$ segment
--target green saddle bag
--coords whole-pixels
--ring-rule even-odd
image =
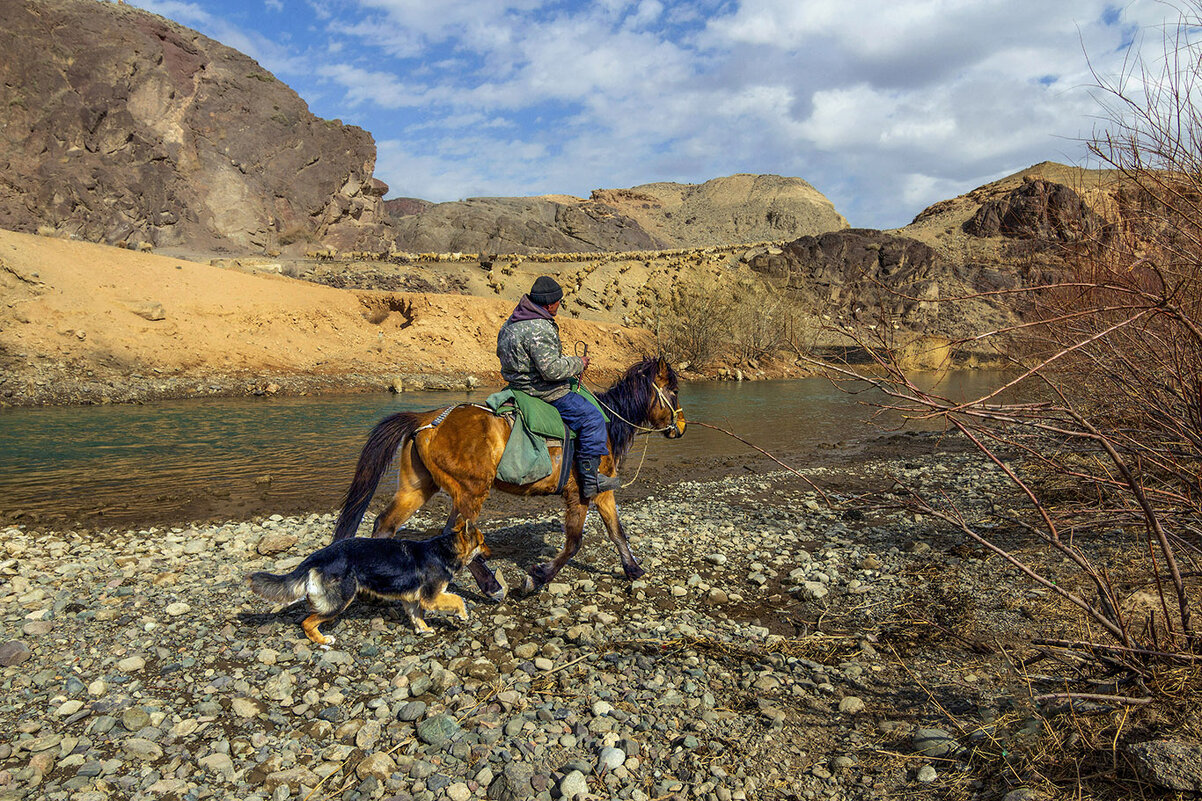
[[[502,481],[522,485],[537,481],[551,474],[553,468],[547,444],[547,438],[563,440],[565,428],[559,411],[549,403],[523,392],[507,388],[489,396],[484,403],[496,413],[506,413],[508,405],[515,411],[515,420],[496,474]],[[601,411],[605,421],[609,420],[596,398],[587,388],[574,382],[573,390],[582,395]],[[575,432],[568,431],[569,436],[575,438]]]

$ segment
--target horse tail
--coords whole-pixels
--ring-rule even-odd
[[[336,526],[334,536],[335,541],[354,536],[381,478],[388,469],[397,450],[411,437],[418,426],[418,417],[410,413],[398,413],[383,419],[373,428],[359,458],[354,477],[346,495]]]

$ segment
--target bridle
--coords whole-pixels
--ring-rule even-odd
[[[679,416],[683,414],[683,410],[680,406],[672,404],[661,386],[653,380],[652,384],[657,396],[657,401],[662,407],[670,410],[671,416],[669,424],[658,428],[653,428],[637,424],[621,415],[602,400],[597,393],[593,393],[599,405],[605,409],[609,414],[627,424],[639,434],[661,433],[672,430],[678,430],[677,424]]]

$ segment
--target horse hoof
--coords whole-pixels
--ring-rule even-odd
[[[632,569],[624,569],[627,580],[634,581],[639,579],[645,575],[646,571],[636,564]]]
[[[534,580],[529,574],[524,577],[522,588],[522,595],[526,596],[534,594],[538,588]]]
[[[497,585],[497,589],[491,592],[485,593],[487,599],[495,603],[500,603],[507,597],[509,589],[502,574],[499,570],[495,575]]]

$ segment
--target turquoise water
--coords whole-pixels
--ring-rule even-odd
[[[435,408],[462,401],[482,401],[491,390],[473,392],[384,394],[289,398],[209,399],[134,405],[0,410],[0,522],[42,525],[83,524],[96,527],[219,518],[231,519],[263,513],[337,510],[368,431],[380,418],[396,412]],[[862,404],[866,397],[846,394],[822,378],[791,381],[686,384],[680,396],[687,417],[721,426],[778,455],[808,463],[850,443],[870,442],[895,424],[871,420],[872,410]],[[637,440],[624,472],[629,475],[642,463],[641,490],[735,468],[740,458],[753,452],[724,434],[694,426],[680,441],[651,436],[643,462],[643,440]],[[954,392],[963,395],[999,381],[996,373],[953,374]]]

